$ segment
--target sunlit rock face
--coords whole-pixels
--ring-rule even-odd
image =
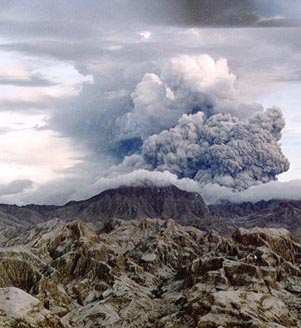
[[[205,232],[195,228],[178,225],[172,220],[147,219],[127,221],[115,220],[107,223],[100,229],[89,223],[84,224],[78,221],[66,223],[58,219],[53,219],[34,228],[9,241],[1,248],[0,259],[1,286],[0,291],[0,327],[15,327],[19,324],[27,328],[58,327],[62,328],[77,327],[189,327],[301,327],[301,319],[299,310],[301,283],[301,244],[285,229],[237,229],[231,238],[225,238],[213,231]]]

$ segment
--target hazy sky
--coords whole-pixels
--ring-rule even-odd
[[[290,170],[279,178],[284,181],[301,178],[301,112],[299,108],[301,104],[301,42],[299,24],[301,17],[301,4],[299,0],[157,0],[21,0],[0,1],[0,201],[22,203],[35,202],[62,203],[70,199],[87,197],[98,191],[95,181],[139,146],[139,140],[124,141],[115,123],[121,121],[132,106],[134,90],[146,73],[159,74],[168,60],[179,55],[195,56],[206,53],[214,59],[225,58],[231,74],[235,75],[235,89],[242,102],[259,103],[265,108],[275,105],[282,109],[287,124],[281,141],[284,153],[292,164]]]

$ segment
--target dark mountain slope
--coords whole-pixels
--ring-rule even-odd
[[[179,189],[174,186],[162,187],[164,188],[154,187],[122,187],[118,189],[110,190],[104,192],[85,201],[71,202],[56,210],[52,215],[65,219],[74,219],[75,217],[85,221],[95,221],[100,220],[107,221],[115,218],[126,220],[149,218],[154,218],[167,219],[171,218],[184,224],[196,225],[200,219],[209,216],[209,211],[201,196],[196,193],[191,193]]]
[[[249,202],[238,204],[230,203],[206,206],[202,198],[199,194],[181,190],[174,186],[162,187],[146,186],[138,187],[123,187],[105,191],[87,200],[70,202],[63,206],[30,205],[19,207],[15,205],[0,204],[0,241],[13,236],[18,232],[27,230],[39,223],[54,218],[59,218],[67,221],[77,219],[87,222],[101,223],[115,219],[129,220],[149,218],[167,219],[171,218],[180,224],[194,226],[207,231],[211,229],[216,230],[223,235],[230,236],[237,227],[251,228],[257,226],[261,227],[286,228],[299,238],[301,238],[301,201],[284,201],[279,200],[263,201],[254,204]]]
[[[59,218],[67,221],[77,219],[87,222],[101,223],[115,219],[130,220],[137,219],[152,218],[167,219],[172,218],[176,221],[184,225],[190,225],[200,227],[207,226],[210,215],[207,207],[202,198],[199,194],[181,190],[174,186],[162,187],[146,186],[144,187],[123,187],[105,191],[89,199],[81,201],[72,201],[63,206],[30,205],[22,206],[0,204],[0,227],[2,235],[0,239],[10,238],[18,232],[24,231],[33,227],[38,223],[46,221],[52,218]]]
[[[242,226],[247,228],[256,227],[254,226],[262,227],[281,228],[283,227],[291,231],[296,237],[301,238],[301,201],[272,200],[270,201],[262,201],[254,204],[249,202],[238,204],[231,203],[220,205],[209,205],[208,207],[212,216],[221,219],[224,221],[231,222],[236,226]]]

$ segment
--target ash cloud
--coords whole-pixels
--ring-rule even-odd
[[[274,107],[247,120],[241,120],[229,114],[217,114],[205,119],[203,113],[183,116],[176,127],[152,136],[145,141],[142,152],[145,162],[151,164],[152,168],[160,171],[167,170],[176,174],[180,177],[187,177],[197,180],[202,184],[215,183],[238,190],[245,189],[253,185],[264,183],[275,180],[277,175],[288,170],[289,162],[282,153],[278,142],[281,136],[281,132],[285,125],[281,112],[278,108]]]
[[[131,96],[133,103],[132,109],[117,120],[119,127],[119,140],[133,140],[133,138],[141,138],[142,155],[139,155],[140,148],[136,150],[137,154],[126,158],[121,165],[117,166],[116,170],[122,172],[133,169],[142,168],[152,170],[172,172],[181,178],[189,178],[199,181],[203,186],[209,183],[214,183],[237,190],[247,189],[251,186],[276,180],[279,174],[289,169],[289,162],[283,154],[279,142],[285,122],[280,109],[276,107],[271,108],[264,111],[261,105],[239,103],[239,94],[235,86],[236,76],[230,72],[226,60],[222,59],[215,60],[208,55],[192,56],[183,55],[172,58],[162,69],[160,74],[147,73],[137,85]]]
[[[225,59],[215,59],[207,55],[178,55],[170,59],[164,64],[158,62],[148,71],[133,72],[131,81],[127,84],[123,84],[128,75],[123,74],[115,87],[111,88],[113,81],[107,79],[100,92],[98,84],[83,90],[81,101],[77,101],[77,106],[70,106],[70,111],[63,111],[59,116],[56,112],[56,122],[63,125],[64,131],[70,126],[70,133],[76,132],[77,136],[85,136],[93,155],[97,153],[99,157],[95,158],[99,165],[108,157],[108,166],[102,169],[96,169],[94,175],[90,172],[91,178],[88,183],[80,181],[58,181],[35,192],[28,191],[21,202],[27,203],[29,199],[39,199],[39,194],[46,195],[48,189],[60,191],[52,200],[47,195],[47,203],[58,203],[72,199],[80,199],[110,188],[116,176],[128,174],[132,181],[153,171],[158,179],[164,178],[158,173],[165,172],[164,177],[171,174],[167,180],[173,184],[179,179],[198,187],[214,184],[234,190],[242,190],[251,186],[275,180],[278,174],[288,169],[289,163],[282,153],[279,143],[284,122],[280,109],[274,108],[264,111],[260,104],[250,103],[241,103],[239,91],[236,86],[236,76],[231,72]],[[96,94],[99,105],[94,108],[87,101],[92,94]],[[99,181],[88,188],[82,188],[83,185],[90,185],[92,181]],[[75,193],[77,183],[81,186],[79,194]],[[120,183],[126,183],[127,176],[119,179]],[[45,197],[41,197],[41,203],[45,202]],[[64,119],[61,115],[67,115]],[[112,163],[118,164],[112,167]]]

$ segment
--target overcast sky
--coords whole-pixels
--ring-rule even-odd
[[[216,61],[220,58],[226,59],[229,70],[235,78],[235,91],[241,102],[257,103],[266,108],[276,105],[281,108],[287,123],[281,141],[283,151],[291,163],[290,170],[278,178],[283,181],[301,179],[301,112],[299,107],[301,103],[301,42],[299,24],[301,17],[301,4],[299,0],[157,0],[42,0],[0,0],[0,197],[0,201],[21,204],[33,202],[44,203],[63,203],[71,199],[78,199],[90,196],[102,189],[99,181],[108,171],[141,146],[136,134],[124,127],[124,118],[132,108],[135,101],[139,83],[147,73],[160,75],[169,60],[180,55],[196,56],[207,54]],[[173,124],[168,121],[163,128],[171,128]],[[133,138],[128,140],[123,138],[126,133]],[[181,117],[174,116],[175,123]]]

